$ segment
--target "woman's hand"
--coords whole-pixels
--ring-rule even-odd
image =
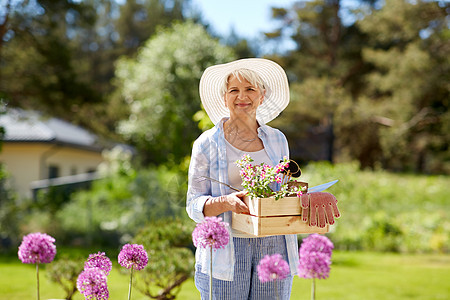
[[[301,196],[302,214],[302,219],[305,223],[309,221],[309,226],[317,226],[323,228],[327,224],[334,225],[334,218],[340,217],[340,213],[337,204],[337,200],[333,194],[320,192],[316,192],[314,193],[308,193]]]
[[[228,211],[232,211],[236,213],[244,213],[249,214],[249,210],[247,206],[243,201],[243,197],[247,194],[247,191],[241,191],[235,192],[227,195],[216,197],[212,197],[207,200],[204,206],[203,210],[204,216],[216,216],[224,212]]]
[[[243,201],[244,196],[247,194],[247,191],[238,191],[240,192],[235,192],[226,196],[226,201],[228,205],[230,211],[237,213],[240,213],[249,214],[249,209],[245,203]]]

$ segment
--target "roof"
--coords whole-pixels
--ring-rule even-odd
[[[103,149],[99,145],[97,136],[80,127],[63,120],[55,118],[42,116],[39,112],[33,111],[29,111],[18,109],[8,109],[5,114],[0,114],[0,127],[4,127],[5,131],[4,142],[35,142],[61,144],[84,148],[97,151]]]

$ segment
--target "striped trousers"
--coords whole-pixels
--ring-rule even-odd
[[[277,289],[274,282],[261,283],[258,278],[257,271],[257,266],[260,260],[266,255],[281,254],[286,261],[288,261],[287,255],[286,244],[284,236],[269,236],[271,237],[253,238],[233,238],[235,255],[234,281],[226,281],[213,278],[213,300],[248,300],[246,299],[256,300],[277,299],[275,291],[278,290],[278,300],[289,300],[291,291],[293,278],[292,274],[283,280],[277,280]],[[195,271],[195,284],[201,295],[201,300],[209,300],[209,275],[202,273],[198,270]]]

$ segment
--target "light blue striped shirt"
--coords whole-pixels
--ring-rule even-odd
[[[217,180],[224,183],[228,183],[228,168],[226,150],[226,145],[224,135],[223,124],[226,119],[225,117],[213,128],[202,133],[196,141],[194,142],[189,170],[189,180],[187,196],[187,205],[186,209],[189,217],[198,223],[202,222],[205,217],[203,213],[203,209],[206,201],[211,197],[215,197],[228,194],[232,192],[227,186],[207,180],[200,180],[201,176],[206,176]],[[284,156],[289,157],[289,150],[286,138],[282,132],[264,124],[258,128],[258,136],[261,140],[273,166],[275,166]],[[230,237],[230,242],[224,249],[220,249],[213,251],[213,277],[218,279],[232,281],[234,277],[234,266],[235,262],[233,241]],[[289,263],[292,276],[296,275],[299,257],[297,235],[285,235]],[[196,253],[196,266],[199,266],[202,273],[209,274],[210,255],[209,249],[197,248]],[[224,221],[231,225],[232,215],[230,210],[220,215]]]

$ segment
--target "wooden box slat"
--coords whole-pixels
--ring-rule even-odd
[[[232,213],[232,228],[239,231],[259,237],[271,235],[298,234],[320,233],[323,234],[329,232],[329,225],[323,228],[315,226],[310,226],[302,221],[300,215],[283,216],[263,217],[241,214]]]
[[[258,216],[280,216],[297,215],[301,215],[302,212],[300,200],[297,196],[289,197],[285,197],[276,201],[274,197],[264,198],[253,198],[246,196],[243,200],[249,208],[251,215]],[[301,186],[306,188],[306,192],[308,188],[308,183],[299,181],[292,181],[288,183],[288,187],[297,186]]]
[[[298,197],[287,197],[277,200],[273,197],[267,198],[251,198],[247,196],[243,199],[245,204],[249,207],[250,214],[256,216],[280,216],[297,215],[301,215],[302,212],[300,200]]]
[[[251,198],[247,195],[243,200],[249,208],[250,215],[232,213],[232,228],[239,231],[256,236],[280,235],[289,234],[327,233],[329,230],[329,224],[324,228],[309,225],[301,220],[302,211],[300,199],[297,197],[286,197],[276,200],[272,197],[266,198]],[[308,187],[307,183],[300,182],[300,185]]]

